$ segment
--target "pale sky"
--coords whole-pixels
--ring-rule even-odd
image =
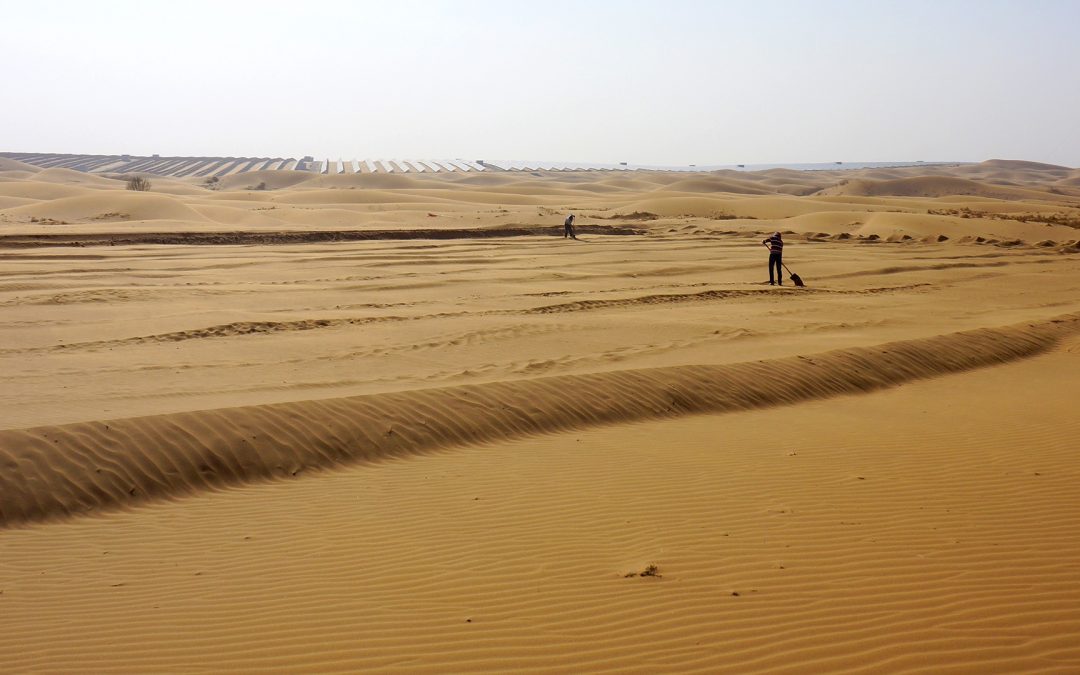
[[[1080,0],[794,1],[585,0],[309,1],[175,0],[171,2],[0,0],[3,46],[0,52],[0,151],[341,158],[447,158],[698,164],[851,161],[1027,159],[1080,167]]]

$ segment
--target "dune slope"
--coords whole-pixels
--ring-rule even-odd
[[[6,530],[0,538],[0,649],[11,672],[188,672],[192,671],[533,672],[855,673],[978,672],[1070,673],[1080,668],[1080,589],[1077,585],[1077,425],[1065,372],[1076,367],[1080,346],[1075,335],[1047,353],[1012,364],[914,383],[870,395],[811,401],[785,408],[614,426],[470,447],[398,461],[378,462],[295,480],[258,484],[99,517]]]
[[[1080,315],[1066,315],[1046,322],[971,332],[766,362],[643,370],[560,377],[338,399],[183,413],[17,430],[0,431],[0,459],[7,469],[0,477],[0,525],[62,516],[265,477],[295,475],[308,469],[420,452],[450,445],[490,441],[525,434],[691,413],[732,411],[877,389],[911,380],[1002,362],[1036,353],[1080,326]]]

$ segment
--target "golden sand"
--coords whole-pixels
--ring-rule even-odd
[[[154,177],[151,193],[127,192],[120,180],[0,163],[0,338],[0,648],[11,671],[366,670],[408,671],[605,670],[736,672],[1077,671],[1080,598],[1075,401],[1080,393],[1080,171],[1022,163],[847,172],[581,173],[315,176],[289,172],[229,175],[222,189]],[[775,229],[786,233],[785,260],[808,286],[769,287],[761,238]],[[218,239],[217,245],[153,245],[153,236],[188,232]],[[313,232],[383,232],[378,240],[304,241]],[[580,242],[560,238],[562,216],[579,213]],[[292,236],[276,246],[250,236]]]

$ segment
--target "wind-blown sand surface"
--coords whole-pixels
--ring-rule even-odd
[[[0,649],[10,670],[461,670],[1002,671],[1074,672],[1080,668],[1080,539],[1076,538],[1080,375],[1080,172],[1064,168],[994,160],[979,165],[847,172],[477,174],[444,176],[235,174],[209,190],[199,180],[153,179],[152,193],[130,193],[120,181],[64,170],[0,164],[0,587]],[[808,282],[806,288],[768,286],[761,237],[777,228],[787,234],[786,262]],[[556,238],[567,211],[578,213],[581,242]]]

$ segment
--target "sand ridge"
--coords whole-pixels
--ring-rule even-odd
[[[675,233],[620,236],[584,235],[577,243],[547,236],[417,240],[336,241],[235,246],[121,245],[0,250],[0,362],[10,386],[0,389],[0,429],[480,383],[552,375],[770,359],[938,335],[1078,311],[1074,256],[1039,247],[1016,248],[811,238],[790,241],[788,264],[810,282],[806,289],[768,287],[759,234],[698,234],[695,228]]]
[[[0,432],[0,461],[7,467],[0,480],[0,525],[66,515],[195,491],[207,487],[286,475],[361,459],[374,460],[444,447],[582,427],[693,413],[734,411],[873,390],[912,380],[994,364],[1038,353],[1080,327],[1080,313],[1039,323],[803,356],[776,361],[720,366],[701,366],[557,377],[435,390],[116,420]]]
[[[6,530],[0,541],[0,647],[13,671],[156,671],[221,670],[455,672],[557,671],[776,672],[1076,671],[1080,658],[1073,637],[1080,626],[1080,597],[1075,580],[1076,468],[1072,401],[1057,374],[1075,367],[1080,344],[1073,336],[1043,355],[954,377],[935,378],[870,395],[817,400],[785,408],[604,427],[357,466],[295,480],[256,484],[95,518]],[[652,565],[659,576],[640,577]]]

